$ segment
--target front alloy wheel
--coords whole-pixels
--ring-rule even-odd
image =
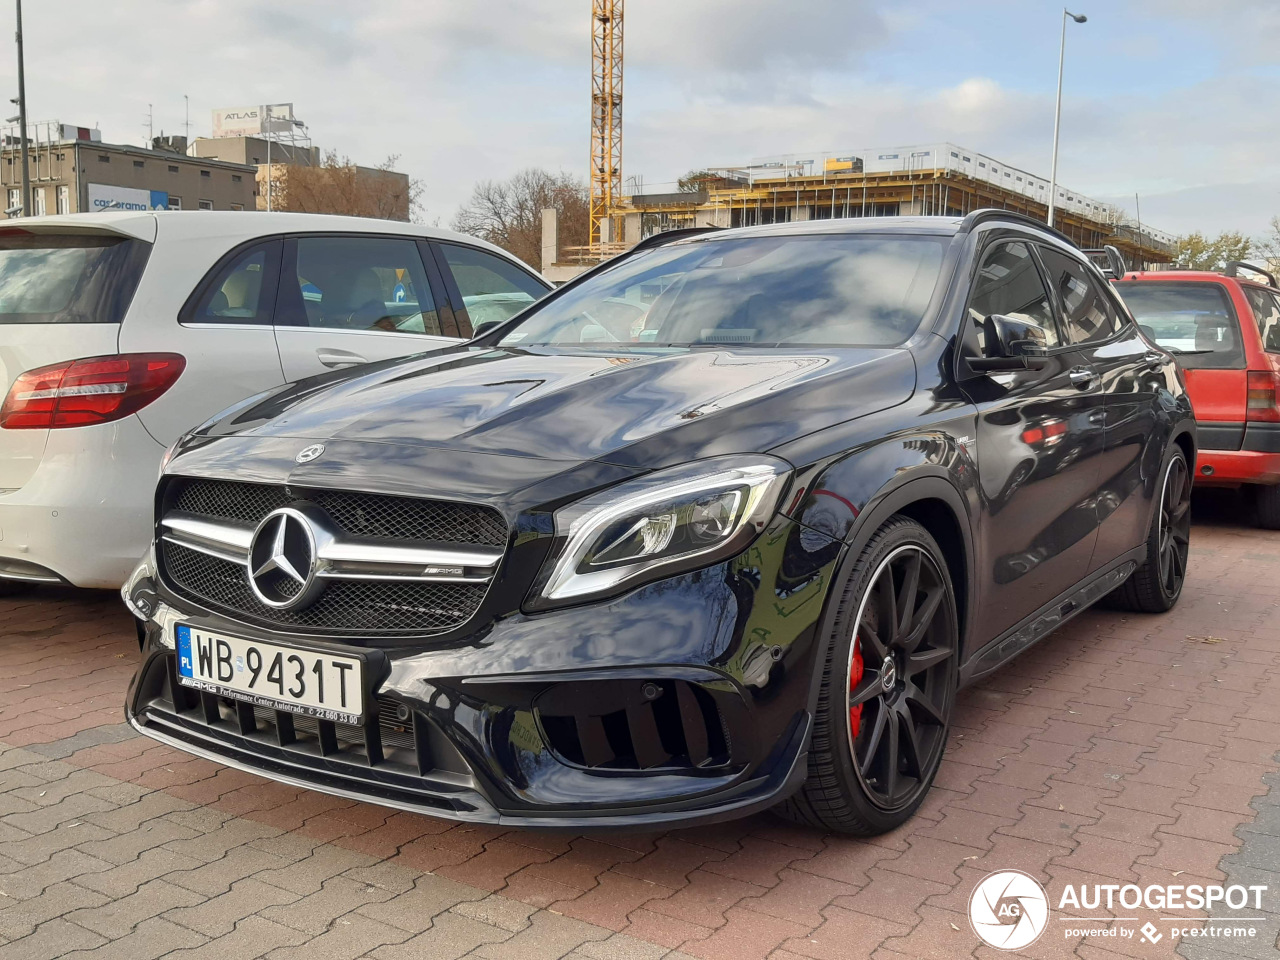
[[[831,651],[824,674],[810,755],[810,775],[800,792],[782,807],[783,814],[823,828],[862,835],[885,832],[906,821],[923,800],[942,760],[956,682],[958,634],[954,599],[945,561],[935,541],[921,525],[905,517],[895,517],[876,533],[854,565],[841,599]]]

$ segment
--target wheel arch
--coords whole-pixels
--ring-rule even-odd
[[[976,604],[975,587],[976,564],[969,512],[962,494],[941,472],[899,478],[874,497],[857,517],[846,537],[844,575],[832,585],[820,623],[824,651],[818,662],[825,663],[839,605],[838,599],[845,588],[850,567],[879,529],[894,515],[904,515],[921,524],[938,543],[948,567],[957,606],[961,663],[971,647],[969,635],[970,618]],[[809,700],[810,713],[816,708],[822,670],[817,670],[812,679]]]

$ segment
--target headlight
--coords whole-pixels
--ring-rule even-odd
[[[185,433],[177,438],[174,442],[169,445],[163,454],[160,463],[158,476],[162,478],[169,463],[173,458],[178,446],[186,439],[189,434]]]
[[[774,515],[792,470],[786,462],[762,455],[717,457],[654,473],[595,494],[556,512],[556,533],[565,543],[548,561],[536,592],[535,607],[599,596],[682,570],[708,565],[743,551]]]

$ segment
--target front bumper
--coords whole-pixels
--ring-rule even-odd
[[[485,625],[464,641],[383,648],[281,636],[194,609],[156,584],[135,582],[135,588],[157,591],[148,601],[144,661],[129,692],[128,719],[137,731],[180,749],[280,781],[350,798],[452,819],[549,828],[644,828],[731,818],[775,804],[796,789],[807,774],[806,755],[821,652],[818,627],[841,544],[780,518],[743,554],[731,561],[647,585],[609,602],[528,615],[514,611]],[[189,690],[175,682],[172,626],[179,620],[238,636],[367,655],[371,677],[369,716],[361,727],[311,721]]]

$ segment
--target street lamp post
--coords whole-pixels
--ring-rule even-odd
[[[30,216],[30,197],[29,155],[27,139],[27,124],[22,25],[22,9],[21,0],[16,0],[16,35],[18,88],[19,132],[22,173],[22,189],[21,204],[23,217]]]
[[[1065,53],[1065,43],[1068,17],[1081,25],[1088,20],[1084,14],[1073,14],[1064,7],[1063,15],[1055,115],[1051,169],[1051,177],[1047,223],[1051,228],[1054,224],[1055,218],[1054,214],[1056,199],[1056,180],[1062,95],[1063,69]]]

